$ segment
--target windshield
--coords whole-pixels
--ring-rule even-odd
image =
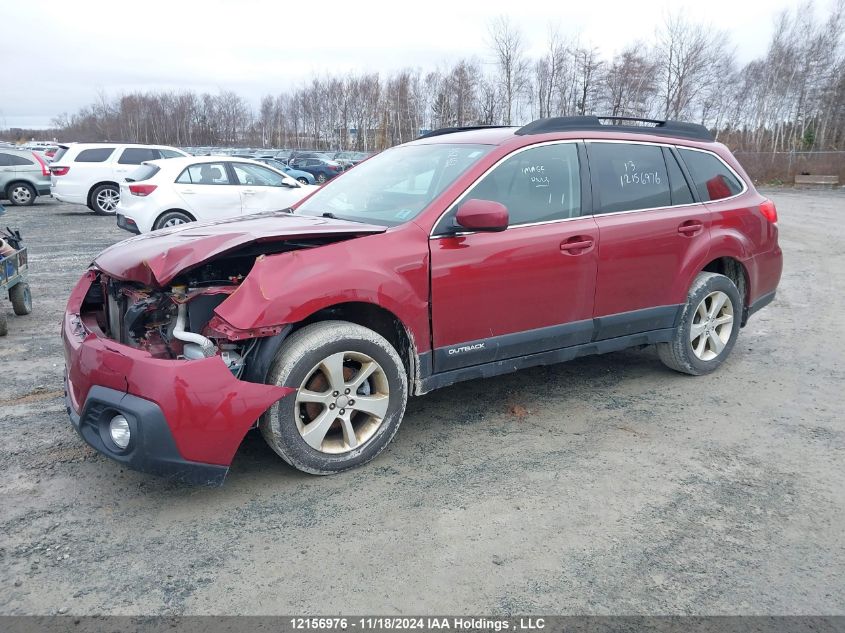
[[[387,150],[360,164],[336,180],[329,182],[297,208],[296,212],[308,215],[325,216],[389,226],[394,226],[413,219],[436,197],[472,165],[491,150],[494,146],[461,144],[432,144],[428,145],[406,145]]]

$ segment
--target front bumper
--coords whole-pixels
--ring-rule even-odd
[[[169,426],[160,407],[153,402],[116,390],[99,386],[94,386],[90,389],[81,413],[76,413],[71,405],[70,390],[66,390],[66,405],[71,422],[84,441],[100,453],[132,469],[163,476],[187,483],[206,485],[222,485],[228,470],[228,466],[186,461],[179,453]],[[118,414],[123,415],[129,423],[132,438],[126,449],[121,449],[111,441],[108,429],[110,420]]]
[[[67,405],[71,419],[85,441],[99,451],[131,468],[191,481],[220,484],[248,428],[275,402],[291,393],[294,389],[241,381],[231,373],[219,356],[196,360],[176,360],[156,358],[145,351],[121,344],[103,336],[93,315],[80,314],[82,303],[96,275],[89,270],[72,292],[64,319],[62,333],[67,371]],[[127,416],[133,436],[137,430],[138,444],[133,439],[124,453],[111,443],[107,432],[108,422],[117,412]]]

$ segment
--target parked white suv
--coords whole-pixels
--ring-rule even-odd
[[[144,161],[188,156],[184,151],[168,146],[112,143],[76,143],[60,146],[50,166],[51,176],[51,192],[53,197],[63,202],[86,205],[99,215],[114,215],[120,194],[120,184],[126,176]]]
[[[179,158],[146,162],[127,176],[120,186],[120,199],[117,209],[117,226],[133,233],[144,233],[189,222],[229,218],[247,214],[286,209],[318,189],[318,186],[303,184],[285,174],[255,160],[217,156]]]

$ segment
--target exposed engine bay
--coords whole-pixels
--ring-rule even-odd
[[[100,272],[85,297],[81,312],[94,316],[99,327],[106,337],[135,348],[145,350],[155,358],[170,359],[196,359],[219,356],[237,378],[243,373],[247,359],[258,343],[258,337],[232,342],[207,327],[216,307],[234,293],[249,273],[258,257],[306,248],[312,248],[339,240],[335,237],[289,242],[254,244],[204,263],[178,275],[163,289],[136,282],[116,280]]]

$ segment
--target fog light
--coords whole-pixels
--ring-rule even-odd
[[[117,415],[110,420],[109,429],[110,436],[115,445],[124,450],[128,445],[130,440],[130,429],[128,421],[123,415]]]

